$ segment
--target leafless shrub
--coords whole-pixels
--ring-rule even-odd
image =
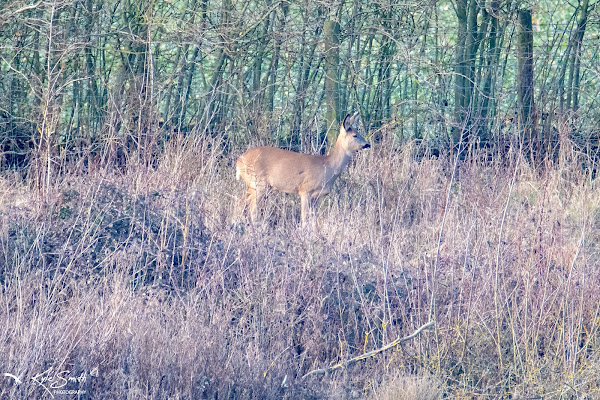
[[[19,378],[4,377],[0,392],[5,397],[43,396],[47,391],[37,381],[42,373],[54,378],[86,376],[86,381],[68,381],[65,388],[83,390],[89,397],[282,398],[396,398],[485,395],[581,395],[594,390],[598,350],[597,319],[598,211],[600,207],[597,184],[575,167],[556,165],[540,174],[521,159],[488,163],[476,157],[459,162],[456,182],[450,187],[452,157],[423,158],[415,143],[392,152],[394,137],[382,136],[381,144],[357,159],[318,210],[320,222],[313,232],[301,228],[294,197],[279,196],[267,199],[262,206],[263,221],[257,225],[230,224],[233,205],[245,189],[234,180],[233,160],[242,151],[234,148],[226,155],[218,137],[186,138],[168,150],[155,168],[132,163],[122,172],[99,170],[88,175],[66,174],[44,194],[8,177],[0,181],[0,279],[2,287],[0,372]],[[300,378],[312,370],[326,367],[380,347],[424,324],[433,315],[436,328],[393,350],[321,378]],[[414,378],[415,371],[432,378]],[[447,218],[440,240],[441,220]]]

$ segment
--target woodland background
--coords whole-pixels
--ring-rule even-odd
[[[31,379],[44,371],[49,376],[87,376],[86,381],[64,384],[83,398],[449,398],[500,397],[593,398],[597,393],[600,377],[599,342],[600,189],[596,180],[599,145],[599,15],[596,2],[467,0],[445,1],[361,1],[112,0],[42,1],[0,0],[0,372],[19,376],[22,384],[1,376],[0,394],[14,398],[44,397],[51,393]],[[336,135],[344,114],[359,110],[362,131],[374,147],[360,155],[320,207],[318,231],[310,234],[298,227],[298,199],[274,194],[264,203],[260,224],[231,223],[244,185],[234,181],[234,160],[250,145],[267,144],[310,153],[324,152]],[[431,320],[436,327],[390,351],[317,378],[305,374],[379,348]]]
[[[418,138],[437,143],[434,147],[455,146],[463,138],[497,149],[523,139],[541,158],[555,154],[561,140],[576,142],[581,148],[597,148],[598,96],[598,17],[595,3],[558,4],[548,0],[535,3],[490,1],[370,2],[353,1],[321,2],[244,2],[196,0],[184,1],[83,1],[44,2],[5,1],[2,7],[0,39],[2,62],[0,109],[3,132],[3,166],[32,166],[39,184],[51,184],[53,177],[75,162],[110,164],[135,156],[150,164],[161,152],[165,142],[178,135],[225,135],[228,143],[266,141],[308,148],[307,141],[318,148],[326,131],[330,140],[337,134],[337,125],[347,111],[360,110],[365,131],[376,138],[382,127],[390,127],[399,140]]]

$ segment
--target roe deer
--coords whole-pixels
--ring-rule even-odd
[[[348,164],[354,153],[362,149],[369,148],[370,144],[359,134],[356,125],[358,112],[353,115],[347,114],[342,123],[336,143],[327,156],[304,154],[272,147],[259,147],[250,149],[238,158],[236,164],[236,180],[242,178],[248,186],[245,202],[249,204],[251,221],[255,222],[257,215],[257,203],[267,188],[271,187],[282,192],[298,194],[301,198],[301,222],[305,225],[308,213],[314,211],[318,198],[329,193],[335,180]]]

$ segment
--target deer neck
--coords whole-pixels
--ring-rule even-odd
[[[352,152],[346,150],[341,146],[340,142],[336,142],[336,144],[331,150],[327,156],[326,164],[332,171],[333,176],[338,176],[347,165],[352,158]]]

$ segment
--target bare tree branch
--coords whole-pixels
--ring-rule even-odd
[[[309,372],[302,377],[302,379],[306,378],[312,375],[319,375],[341,368],[345,368],[359,361],[373,356],[396,346],[399,344],[412,339],[416,337],[424,331],[434,326],[435,325],[434,321],[430,321],[423,325],[416,330],[411,334],[402,338],[399,337],[386,345],[346,361],[341,362],[333,366],[326,368],[314,370]]]

